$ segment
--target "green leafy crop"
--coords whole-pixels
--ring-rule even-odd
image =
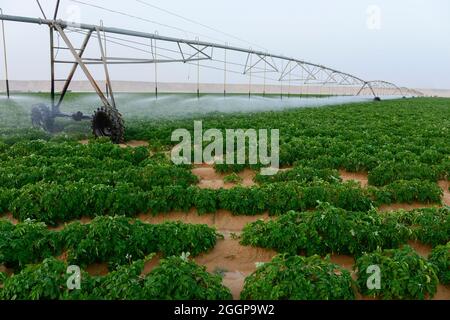
[[[445,285],[450,284],[450,242],[445,245],[439,246],[433,249],[428,259],[430,263],[436,267],[438,276],[441,283]]]
[[[388,300],[395,299],[431,299],[435,294],[437,289],[438,281],[434,266],[425,259],[421,257],[409,246],[405,246],[400,249],[383,250],[385,251],[378,250],[372,253],[365,254],[356,261],[355,268],[357,272],[359,289],[361,293],[367,296],[378,297]],[[381,283],[381,289],[373,288],[369,289],[367,283],[369,278],[372,274],[367,272],[371,266],[378,266],[380,269]]]
[[[206,267],[200,267],[193,262],[177,257],[171,257],[160,262],[160,265],[153,270],[145,279],[144,287],[146,299],[159,300],[229,300],[232,298],[229,289],[222,286],[222,278],[217,275],[212,275],[206,272]]]
[[[16,226],[5,220],[0,220],[0,264],[4,264],[8,267],[17,269],[25,266],[26,264],[39,262],[46,258],[51,257],[59,252],[62,244],[58,235],[48,230],[45,224],[28,221]]]
[[[316,211],[303,213],[290,212],[281,216],[276,220],[267,222],[259,221],[247,225],[244,229],[241,244],[274,249],[283,253],[296,254],[303,253],[309,255],[317,254],[322,255],[332,253],[358,255],[376,250],[378,248],[394,248],[407,242],[411,234],[411,230],[404,225],[387,216],[382,215],[375,211],[363,212],[350,212],[324,203],[319,205]]]
[[[241,299],[252,300],[355,300],[354,284],[349,272],[330,262],[322,259],[318,256],[313,256],[308,258],[299,256],[278,255],[270,262],[264,264],[257,269],[253,274],[246,278],[244,288],[241,294]]]
[[[190,261],[177,257],[172,257],[161,260],[160,265],[148,274],[143,276],[144,263],[152,257],[148,256],[145,260],[140,260],[128,265],[123,266],[105,276],[93,277],[82,271],[79,289],[69,290],[67,284],[70,276],[67,272],[67,264],[53,258],[46,259],[40,264],[27,266],[24,270],[6,279],[3,287],[0,291],[0,300],[146,300],[220,300],[231,299],[231,292],[222,285],[220,276],[210,274],[205,271],[205,267],[201,267]]]

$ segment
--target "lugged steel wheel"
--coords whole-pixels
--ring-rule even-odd
[[[93,116],[92,122],[92,126],[93,134],[97,137],[109,137],[114,144],[123,143],[124,139],[124,123],[121,114],[115,108],[111,107],[102,107],[97,109]]]
[[[43,104],[38,104],[34,106],[33,107],[31,113],[31,118],[33,127],[38,128],[40,128],[48,132],[52,132],[54,128],[54,118],[50,109],[47,105]]]

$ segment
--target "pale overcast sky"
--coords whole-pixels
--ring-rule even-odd
[[[163,8],[240,38],[261,46],[273,53],[278,53],[321,64],[354,74],[368,80],[382,79],[404,86],[420,88],[450,88],[450,1],[446,0],[283,0],[191,0],[142,0],[81,0],[86,3],[102,6],[188,31],[181,31],[80,4],[70,0],[62,0],[60,19],[79,19],[83,22],[97,24],[101,18],[105,25],[150,32],[157,30],[162,35],[192,38],[199,36],[200,40],[228,42],[237,46],[250,47],[249,43],[243,42],[173,16],[143,4],[143,1]],[[6,22],[6,29],[10,67],[10,79],[49,79],[48,48],[48,27]],[[34,0],[1,0],[0,6],[6,14],[38,17],[42,16]],[[135,69],[121,67],[113,72],[114,80],[143,80],[152,81],[152,70],[146,66]],[[191,69],[173,67],[161,78],[166,81],[182,81],[191,77]],[[49,17],[56,0],[40,0]],[[3,57],[0,72],[0,78],[4,78]]]

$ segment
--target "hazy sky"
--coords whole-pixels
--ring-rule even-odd
[[[142,0],[148,3],[158,6],[251,42],[253,48],[259,45],[274,53],[279,53],[336,68],[356,75],[368,80],[383,79],[404,86],[420,88],[450,88],[450,1],[446,0],[302,0],[182,0]],[[157,31],[162,35],[192,38],[199,36],[200,40],[228,42],[238,46],[249,47],[250,43],[242,42],[173,16],[134,0],[81,0],[88,3],[102,6],[189,31],[185,32],[83,5],[69,0],[62,0],[61,18],[97,24],[101,18],[106,25],[151,32]],[[7,22],[6,28],[10,66],[10,79],[49,79],[48,48],[48,27]],[[1,0],[0,6],[6,14],[37,17],[41,15],[35,0]],[[153,80],[150,66],[135,68],[119,68],[112,73],[115,80]],[[166,81],[177,81],[192,80],[191,68],[170,67],[161,77]],[[56,0],[40,0],[49,15]],[[4,78],[3,57],[0,72],[0,78]],[[203,79],[209,80],[215,76],[211,75]]]

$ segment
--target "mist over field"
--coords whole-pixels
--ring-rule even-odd
[[[203,95],[199,98],[192,94],[160,94],[157,99],[153,94],[120,93],[115,95],[118,108],[126,119],[156,119],[187,118],[214,113],[243,113],[275,111],[308,107],[318,107],[328,105],[334,105],[370,101],[370,97],[333,96],[325,97],[284,96],[272,95],[264,97],[254,95],[250,97],[243,95],[229,95],[225,98],[221,95]],[[5,97],[0,98],[2,122],[7,121],[11,125],[27,126],[24,117],[29,117],[33,105],[39,103],[49,104],[48,94],[13,94],[10,100]],[[61,111],[71,113],[79,111],[90,116],[98,106],[102,105],[97,95],[89,93],[78,94],[70,93],[62,105]]]

